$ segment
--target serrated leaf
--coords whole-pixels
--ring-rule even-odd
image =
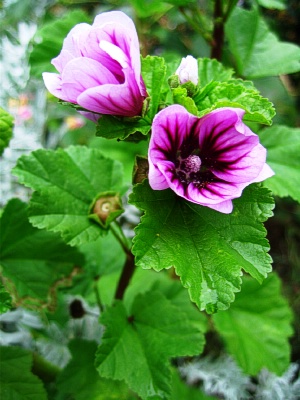
[[[218,82],[223,82],[227,81],[231,79],[234,72],[231,68],[226,68],[219,62],[215,59],[203,58],[198,58],[198,70],[199,84],[201,88],[213,81]]]
[[[0,368],[1,372],[0,377],[0,398],[4,400],[47,400],[47,395],[42,383],[31,371],[32,363],[32,356],[27,350],[17,347],[1,347],[0,350],[1,355],[0,360]]]
[[[60,232],[63,238],[71,245],[77,245],[95,240],[101,235],[105,235],[108,231],[89,217],[94,201],[101,195],[109,192],[122,193],[122,177],[123,173],[122,166],[119,162],[104,157],[99,150],[87,148],[82,146],[71,146],[65,150],[59,149],[55,151],[51,150],[40,149],[20,158],[13,172],[19,177],[19,181],[37,191],[33,193],[29,208],[30,221],[34,226],[56,232]]]
[[[0,156],[3,154],[4,150],[8,145],[12,136],[13,121],[13,117],[2,108],[0,106]]]
[[[162,57],[152,56],[147,56],[146,58],[142,58],[142,74],[146,87],[148,94],[150,97],[149,116],[152,121],[157,111],[161,101],[161,97],[163,89],[166,72],[167,67],[166,67],[164,59]]]
[[[147,119],[141,118],[135,118],[127,119],[115,117],[107,115],[102,115],[99,119],[97,125],[97,136],[103,137],[107,139],[118,139],[123,140],[127,138],[134,133],[139,132],[143,135],[147,135],[151,128],[151,123]]]
[[[148,182],[135,186],[130,202],[145,212],[140,224],[135,230],[136,234],[134,241],[133,252],[136,258],[136,264],[146,269],[152,268],[157,271],[173,266],[184,287],[188,288],[191,300],[196,303],[201,310],[205,309],[209,313],[228,308],[230,303],[234,300],[234,293],[240,290],[242,268],[256,279],[261,282],[271,270],[271,259],[267,252],[269,248],[268,242],[265,238],[266,231],[261,223],[271,216],[274,202],[268,190],[256,185],[252,185],[245,189],[242,197],[234,201],[234,210],[230,215],[222,214],[208,208],[186,202],[174,194],[171,190],[155,191],[150,188]]]
[[[203,89],[194,99],[199,111],[198,116],[202,116],[215,109],[222,107],[236,107],[244,109],[246,112],[244,116],[244,120],[255,122],[263,124],[271,125],[275,112],[273,105],[268,99],[262,97],[254,87],[249,87],[249,83],[246,82],[246,85],[242,82],[238,80],[231,80],[231,81],[218,84],[213,82],[205,87]]]
[[[46,71],[53,72],[57,72],[55,68],[51,64],[51,59],[59,55],[62,48],[63,41],[69,32],[76,24],[85,22],[90,23],[90,18],[82,11],[77,9],[72,11],[69,10],[65,16],[50,22],[42,26],[36,33],[33,44],[33,49],[30,56],[31,75],[41,78],[42,73]]]
[[[98,373],[94,365],[94,359],[97,348],[97,343],[83,340],[81,339],[74,339],[68,344],[72,355],[72,359],[64,369],[57,377],[57,387],[59,392],[75,400],[128,400],[130,399],[127,387],[122,383],[115,381],[100,378]]]
[[[296,201],[300,202],[300,172],[299,168],[300,164],[300,128],[295,128],[279,125],[274,125],[273,127],[267,128],[259,132],[260,140],[263,146],[267,148],[267,161],[276,174],[272,177],[264,182],[265,186],[272,190],[273,194],[282,197],[290,196]]]
[[[1,229],[0,250],[0,262],[5,283],[10,290],[16,305],[25,305],[28,307],[36,307],[47,306],[52,308],[55,301],[55,294],[57,286],[70,284],[71,280],[71,275],[76,271],[75,265],[79,266],[83,264],[83,256],[76,250],[66,245],[57,234],[34,228],[28,221],[26,204],[17,199],[13,199],[6,206],[0,220]]]
[[[199,354],[203,347],[203,335],[188,319],[185,313],[168,300],[159,291],[151,291],[136,297],[130,313],[127,314],[124,305],[118,301],[113,308],[108,309],[102,317],[102,323],[107,327],[96,355],[96,366],[100,376],[118,380],[124,380],[132,390],[139,394],[144,400],[156,396],[165,400],[169,397],[171,389],[171,374],[169,361],[170,357],[193,355]]]
[[[229,43],[229,47],[235,58],[237,70],[239,74],[250,79],[283,74],[288,74],[300,71],[300,48],[294,44],[280,41],[269,29],[267,25],[260,15],[258,9],[248,10],[243,9],[240,7],[236,7],[226,24],[225,30]]]
[[[244,278],[241,292],[237,294],[236,299],[230,309],[225,312],[221,312],[213,316],[213,320],[220,336],[224,339],[227,349],[235,358],[244,371],[251,375],[256,375],[262,368],[266,368],[271,371],[279,375],[283,373],[288,367],[290,359],[290,350],[288,339],[293,333],[291,326],[292,314],[287,302],[282,296],[280,292],[280,280],[275,274],[271,274],[261,285],[249,278]]]

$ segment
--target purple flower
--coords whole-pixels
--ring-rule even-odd
[[[149,182],[152,189],[159,190],[170,188],[178,195],[190,201],[224,213],[229,213],[233,210],[232,199],[240,197],[244,188],[254,182],[259,182],[270,177],[275,174],[266,163],[266,150],[259,142],[259,138],[241,121],[245,111],[238,108],[219,108],[201,118],[195,116],[187,112],[185,108],[179,105],[174,105],[164,109],[158,113],[154,119],[149,147]]]
[[[113,11],[97,15],[93,24],[80,23],[71,30],[65,39],[61,53],[51,61],[60,74],[43,72],[43,79],[48,90],[58,98],[78,105],[93,113],[132,117],[141,113],[144,98],[147,96],[145,85],[141,76],[141,67],[139,45],[137,34],[133,21],[124,13],[117,11]],[[82,115],[94,120],[98,120],[99,116],[86,112]]]

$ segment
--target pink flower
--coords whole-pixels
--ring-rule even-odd
[[[58,98],[78,105],[93,113],[132,117],[140,114],[142,109],[143,101],[147,95],[145,86],[141,76],[141,67],[139,45],[137,34],[133,21],[123,13],[118,11],[113,11],[97,15],[92,25],[82,23],[75,26],[69,33],[65,39],[61,53],[51,61],[60,74],[43,72],[43,79],[48,90]],[[91,119],[95,120],[99,117],[85,111],[84,115]]]
[[[154,119],[149,147],[149,183],[152,189],[157,190],[171,189],[178,195],[191,202],[206,206],[223,213],[230,213],[233,208],[232,199],[240,197],[244,188],[254,182],[260,182],[275,174],[266,163],[266,150],[259,142],[259,138],[242,121],[244,110],[237,108],[219,108],[201,118],[195,116],[187,112],[185,108],[179,105],[174,105],[164,109],[158,113]]]
[[[197,60],[189,54],[186,58],[182,58],[181,62],[178,68],[175,73],[175,74],[179,76],[180,83],[183,84],[190,81],[196,85],[198,84],[198,67]]]

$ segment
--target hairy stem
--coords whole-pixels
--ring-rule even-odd
[[[224,23],[222,5],[222,0],[215,0],[214,19],[213,41],[213,45],[211,54],[211,58],[214,58],[220,61],[222,56],[222,52],[224,43]]]

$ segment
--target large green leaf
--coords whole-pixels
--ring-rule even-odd
[[[71,360],[62,372],[57,376],[57,387],[60,393],[64,394],[68,398],[75,400],[128,400],[133,397],[129,396],[128,390],[124,383],[100,378],[98,373],[94,365],[94,361],[97,345],[95,342],[91,342],[80,339],[73,339],[69,345],[72,356]]]
[[[99,119],[97,125],[97,136],[103,137],[107,139],[118,139],[123,140],[134,133],[139,132],[143,135],[147,135],[151,128],[151,123],[147,119],[137,117],[131,118],[124,118],[116,117],[108,115],[103,115]]]
[[[267,161],[274,171],[275,175],[264,182],[264,185],[271,189],[274,194],[283,197],[290,196],[300,203],[300,128],[294,128],[278,125],[273,125],[275,126],[262,130],[259,134],[261,143],[268,149],[267,157]]]
[[[47,395],[42,383],[31,371],[32,363],[32,355],[27,350],[17,347],[1,347],[0,350],[1,357],[0,358],[0,398],[3,400],[47,400]]]
[[[13,121],[13,117],[2,108],[0,106],[0,156],[2,155],[5,148],[7,147],[12,136]]]
[[[268,190],[257,185],[253,185],[245,189],[242,197],[234,201],[234,211],[230,214],[223,214],[206,207],[187,202],[174,194],[171,190],[157,191],[151,190],[147,180],[143,184],[136,185],[129,201],[145,212],[140,224],[136,229],[136,235],[133,248],[137,265],[147,269],[152,268],[157,271],[174,266],[176,274],[180,276],[183,286],[188,288],[191,300],[195,302],[201,310],[206,309],[208,313],[227,308],[234,299],[234,293],[240,290],[242,268],[261,282],[271,270],[271,259],[267,252],[269,248],[268,242],[265,238],[266,231],[261,223],[271,216],[274,202]]]
[[[124,305],[118,301],[113,308],[108,309],[102,317],[102,323],[107,327],[96,356],[96,366],[100,375],[107,378],[125,381],[131,389],[144,399],[155,397],[164,399],[169,398],[171,390],[171,374],[169,362],[170,357],[194,355],[201,353],[204,342],[203,334],[189,320],[185,312],[168,300],[158,291],[152,291],[137,296],[128,315]]]
[[[225,30],[229,43],[229,47],[235,58],[238,73],[243,76],[251,79],[261,77],[292,73],[300,71],[300,47],[290,43],[280,42],[274,34],[269,29],[267,25],[261,17],[257,9],[249,10],[245,10],[237,6],[226,24]]]
[[[57,151],[41,149],[33,152],[29,155],[22,156],[13,171],[19,178],[20,182],[36,190],[30,202],[29,213],[31,223],[35,226],[56,232],[60,232],[63,238],[71,245],[77,245],[97,239],[100,235],[104,235],[108,232],[101,224],[97,224],[91,217],[93,213],[92,208],[96,199],[109,193],[123,193],[122,183],[122,165],[118,162],[104,157],[98,149],[91,149],[81,146],[71,146],[65,150],[59,149]]]
[[[55,303],[55,296],[56,288],[60,285],[66,285],[70,283],[72,274],[76,271],[75,266],[81,266],[84,260],[82,256],[77,250],[66,245],[57,234],[34,228],[28,221],[27,212],[27,206],[18,199],[13,199],[6,206],[0,220],[1,231],[0,248],[0,262],[5,283],[9,288],[14,299],[14,303],[19,305],[36,306],[46,305],[50,307]]]
[[[62,48],[63,41],[69,32],[76,24],[84,22],[90,23],[90,18],[82,11],[77,9],[77,10],[70,11],[63,17],[47,23],[42,26],[36,33],[33,44],[33,49],[30,55],[31,74],[37,77],[41,78],[42,73],[47,71],[50,72],[57,72],[55,68],[50,63],[52,58],[57,57]]]
[[[275,274],[271,274],[261,285],[249,277],[244,279],[241,292],[236,296],[236,300],[227,312],[220,312],[213,316],[213,320],[220,335],[224,340],[228,350],[236,359],[245,372],[251,375],[256,375],[262,368],[266,368],[271,371],[280,375],[287,369],[290,359],[290,349],[288,341],[288,337],[293,333],[291,326],[292,314],[287,302],[282,296],[280,292],[280,280]]]

